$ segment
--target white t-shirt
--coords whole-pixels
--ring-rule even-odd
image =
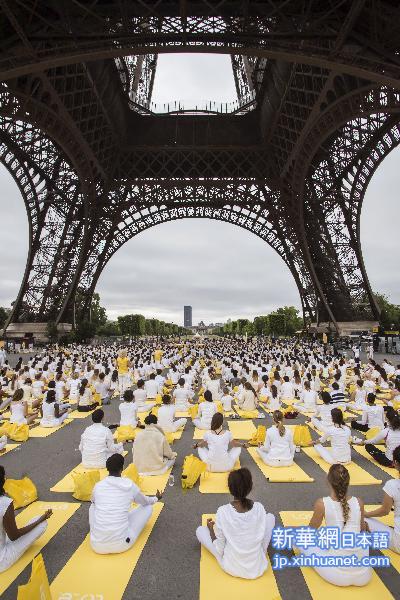
[[[254,502],[252,509],[244,513],[240,513],[230,504],[223,505],[217,510],[214,529],[216,536],[213,544],[221,560],[222,567],[228,574],[246,579],[254,579],[261,576],[268,567],[268,563],[263,545],[267,525],[266,512],[262,504],[258,502]]]
[[[3,526],[3,518],[9,506],[12,504],[13,500],[9,497],[3,494],[0,498],[0,565],[4,557],[7,540],[7,536]]]
[[[147,398],[155,398],[156,396],[159,392],[159,387],[158,383],[154,380],[150,379],[150,380],[146,381],[144,385],[147,396]]]
[[[90,531],[90,541],[94,550],[113,552],[121,552],[121,546],[131,534],[129,530],[129,516],[133,501],[143,506],[155,504],[158,498],[144,496],[138,487],[129,478],[108,476],[95,485],[92,494],[93,510],[91,514]]]
[[[213,464],[214,470],[216,466],[217,466],[221,463],[223,466],[226,462],[229,444],[232,441],[233,437],[230,431],[227,430],[217,434],[211,431],[206,431],[202,439],[207,442],[208,450],[208,462]]]
[[[333,459],[339,463],[344,463],[351,462],[351,449],[350,444],[351,432],[350,428],[346,426],[342,427],[337,427],[334,425],[326,430],[321,437],[321,443],[322,443],[329,439],[331,443],[331,452]]]
[[[136,402],[123,402],[119,405],[120,415],[121,415],[120,422],[120,426],[129,426],[136,427],[137,423],[137,406]]]
[[[165,431],[170,431],[173,425],[175,415],[176,411],[176,405],[163,405],[159,408],[157,416],[158,420],[158,425]]]
[[[211,421],[214,414],[217,412],[215,403],[206,401],[199,404],[198,418],[201,420],[202,428],[205,429],[210,429],[211,425]]]
[[[396,539],[396,545],[399,552],[400,548],[400,480],[395,479],[391,479],[386,482],[382,490],[393,499],[394,511],[394,532]]]

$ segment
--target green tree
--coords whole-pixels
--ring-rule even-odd
[[[377,293],[373,293],[374,296],[381,311],[380,318],[380,325],[383,330],[390,330],[394,325],[394,329],[397,330],[400,328],[400,306],[391,303],[388,298],[385,294]]]
[[[54,321],[50,321],[47,323],[46,330],[46,335],[49,340],[51,343],[55,342],[58,338],[58,332],[56,323]]]
[[[100,305],[100,297],[98,293],[94,293],[92,297],[91,305],[90,310],[90,320],[97,328],[106,324],[107,322],[107,318],[106,309]]]
[[[3,307],[0,307],[0,327],[1,329],[4,325],[9,315],[10,311],[10,310]]]
[[[97,329],[97,335],[106,337],[111,336],[116,336],[120,335],[120,330],[119,325],[117,321],[108,321],[103,325],[99,326]]]
[[[269,317],[267,316],[257,316],[256,318],[255,316],[253,323],[255,335],[261,336],[262,335],[268,335],[269,333]]]
[[[75,334],[77,342],[87,342],[91,340],[95,336],[96,332],[96,325],[89,321],[86,320],[79,322],[76,328]]]

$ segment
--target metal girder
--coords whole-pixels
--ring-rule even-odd
[[[306,319],[344,321],[378,317],[378,312],[363,264],[359,230],[360,213],[366,185],[385,155],[398,143],[400,115],[400,8],[396,0],[205,0],[112,0],[72,1],[0,0],[0,157],[16,179],[25,200],[30,226],[30,250],[21,289],[13,309],[12,319],[74,321],[76,291],[79,285],[80,315],[88,314],[90,299],[103,267],[122,244],[147,228],[169,220],[200,217],[218,219],[244,227],[269,243],[288,264],[298,287]],[[231,54],[239,105],[229,114],[186,114],[156,115],[150,102],[159,52],[210,52]]]

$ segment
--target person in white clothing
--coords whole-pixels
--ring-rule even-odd
[[[351,395],[351,400],[354,401],[354,407],[356,410],[360,410],[364,409],[366,405],[367,391],[364,386],[364,383],[362,379],[358,379],[356,383],[356,388]]]
[[[138,486],[127,477],[121,477],[124,465],[124,457],[119,454],[114,454],[107,459],[106,466],[109,475],[94,486],[89,510],[90,544],[93,551],[99,554],[112,554],[125,552],[133,546],[152,514],[152,505],[161,499],[163,495],[157,490],[155,497],[149,497],[142,494]],[[140,505],[132,510],[132,502]]]
[[[217,411],[217,409],[210,391],[206,389],[204,396],[205,401],[199,404],[198,413],[197,417],[193,419],[193,423],[196,427],[200,429],[204,429],[208,430],[211,426],[211,421],[213,416]]]
[[[69,409],[69,405],[56,402],[56,393],[54,389],[47,391],[46,398],[42,405],[41,409],[42,413],[42,418],[39,424],[43,427],[57,427],[63,423],[68,416]]]
[[[173,396],[175,400],[175,404],[176,410],[181,411],[187,411],[190,403],[191,391],[185,385],[185,379],[181,378],[178,381],[178,385],[174,391]]]
[[[295,392],[293,384],[289,381],[289,376],[285,375],[284,380],[281,386],[280,393],[280,397],[283,402],[285,402],[288,400],[292,400],[295,396]]]
[[[369,393],[367,396],[367,403],[363,409],[361,421],[353,420],[351,422],[351,428],[364,432],[366,432],[370,429],[378,427],[379,429],[383,429],[385,424],[385,414],[383,406],[379,406],[375,405],[375,394]]]
[[[113,454],[118,453],[122,454],[123,450],[123,444],[119,443],[115,444],[110,429],[102,424],[104,413],[102,409],[96,409],[92,415],[93,424],[86,428],[81,437],[79,448],[82,455],[82,467],[100,469],[105,467],[107,458]]]
[[[330,496],[319,498],[314,505],[314,512],[309,524],[311,528],[318,529],[325,520],[325,527],[337,527],[342,532],[357,534],[367,529],[364,519],[364,504],[360,498],[348,496],[348,488],[350,481],[349,473],[345,466],[338,464],[334,464],[330,467],[327,479],[331,489]],[[372,576],[372,570],[369,566],[343,566],[313,567],[318,575],[333,585],[344,587],[353,586],[363,586],[368,584]],[[336,548],[330,547],[322,550],[318,545],[300,549],[305,555],[328,556],[356,556],[359,561],[368,556],[370,550],[360,547],[342,547]]]
[[[333,426],[331,411],[336,407],[332,405],[331,400],[331,395],[326,391],[321,392],[321,396],[323,403],[322,405],[317,405],[315,413],[310,419],[312,424],[320,431],[324,431],[329,428]]]
[[[147,393],[144,386],[144,381],[140,378],[137,383],[137,388],[134,392],[134,396],[138,409],[138,411],[143,412],[149,411],[155,406],[155,402],[151,403],[152,402],[146,403],[147,399]]]
[[[316,412],[317,400],[318,396],[316,391],[311,389],[310,381],[306,380],[304,383],[304,388],[300,395],[300,402],[293,405],[296,410],[307,412]]]
[[[133,392],[130,388],[124,391],[123,398],[123,402],[121,402],[119,406],[120,416],[120,426],[130,426],[136,428],[138,424],[137,411],[137,406],[136,402],[133,402],[134,396]]]
[[[255,579],[263,575],[268,567],[267,550],[275,523],[274,515],[266,512],[264,507],[261,503],[252,501],[247,497],[252,489],[252,477],[250,472],[246,467],[230,472],[228,479],[229,490],[233,497],[233,501],[218,508],[215,521],[209,519],[206,526],[197,527],[196,534],[198,540],[217,560],[221,568],[231,576],[247,579]]]
[[[151,400],[156,398],[157,394],[161,393],[160,392],[159,384],[155,381],[155,373],[151,373],[150,376],[149,380],[148,380],[144,383],[144,387],[146,392],[147,398]]]
[[[44,514],[29,521],[26,526],[19,528],[16,523],[13,500],[5,494],[4,487],[6,478],[4,467],[0,465],[0,572],[4,572],[13,566],[19,559],[47,529],[47,520],[52,516],[52,510],[47,510]]]
[[[388,533],[389,537],[389,543],[390,549],[397,553],[400,553],[400,479],[390,479],[385,484],[383,488],[384,496],[380,507],[371,511],[365,512],[365,518],[370,532],[375,532],[380,531]],[[391,513],[394,508],[394,528],[381,523],[376,517],[383,517]],[[400,444],[393,452],[393,464],[395,469],[400,473]]]
[[[272,427],[267,430],[265,443],[257,448],[257,452],[265,464],[275,467],[292,465],[295,451],[295,446],[293,440],[293,431],[283,425],[283,413],[277,409],[272,415],[274,423]]]
[[[394,468],[393,461],[393,453],[396,447],[400,445],[400,416],[392,407],[388,407],[386,412],[387,426],[376,435],[368,440],[364,440],[357,442],[361,445],[364,445],[367,452],[381,465]],[[379,444],[380,442],[385,442],[386,447],[384,452],[373,444]]]
[[[185,427],[187,420],[186,418],[179,418],[175,420],[175,415],[177,411],[176,406],[172,402],[171,395],[165,394],[162,398],[162,405],[159,409],[157,414],[158,422],[158,426],[162,428],[164,432],[175,432],[179,429]]]
[[[79,374],[75,372],[76,373],[73,373],[71,377],[67,380],[66,385],[68,392],[69,399],[75,402],[78,400],[79,390],[81,383],[80,379],[79,378]]]
[[[351,444],[352,438],[350,428],[346,426],[341,409],[337,408],[333,408],[331,412],[332,418],[333,426],[323,430],[323,434],[319,440],[311,442],[317,452],[324,460],[330,464],[341,463],[345,464],[351,462]],[[331,443],[331,448],[329,449],[321,445],[329,439]]]
[[[245,443],[234,440],[230,430],[223,430],[223,423],[224,419],[222,414],[218,412],[213,415],[211,423],[211,429],[204,434],[203,440],[194,443],[193,448],[198,449],[199,458],[208,465],[208,470],[212,472],[224,472],[231,471],[239,458],[242,448],[247,446]]]
[[[233,396],[229,394],[229,391],[228,387],[224,387],[223,390],[223,394],[221,398],[221,401],[223,409],[225,413],[232,412],[232,406]]]
[[[10,419],[10,423],[15,424],[32,424],[37,417],[39,412],[35,411],[29,415],[28,412],[28,404],[25,402],[23,402],[24,391],[22,389],[18,389],[14,392],[10,406],[11,415]]]

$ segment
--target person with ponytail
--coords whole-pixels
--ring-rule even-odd
[[[343,464],[333,464],[329,470],[327,478],[330,489],[330,495],[319,499],[315,502],[313,514],[308,527],[317,529],[324,523],[326,527],[337,527],[342,532],[357,534],[367,529],[364,519],[364,505],[361,499],[354,496],[348,497],[348,489],[350,481],[350,474]],[[363,566],[330,566],[328,567],[313,567],[319,576],[330,583],[339,587],[358,586],[364,586],[368,584],[372,576],[372,568]],[[369,550],[359,547],[333,548],[321,549],[316,545],[300,551],[305,555],[314,555],[322,557],[349,556],[355,555],[359,561],[368,556]]]
[[[29,410],[28,403],[23,401],[24,393],[23,389],[19,388],[14,392],[10,406],[11,415],[10,419],[10,423],[23,424],[32,424],[38,415],[38,411],[34,411],[33,413],[29,415]]]
[[[333,427],[332,416],[331,412],[333,408],[330,394],[326,391],[321,392],[322,405],[317,405],[315,414],[310,419],[312,424],[320,431],[324,432],[328,428]]]
[[[206,431],[202,440],[194,443],[193,447],[198,449],[199,458],[208,465],[208,470],[212,472],[224,472],[231,471],[239,458],[242,448],[246,447],[246,443],[234,440],[230,430],[223,430],[223,423],[224,419],[222,414],[217,411],[212,418],[210,431]]]
[[[389,479],[383,487],[384,496],[380,507],[374,510],[365,513],[365,519],[370,532],[385,532],[389,534],[389,545],[390,549],[397,553],[400,553],[400,479]],[[374,517],[383,517],[390,514],[392,509],[394,509],[394,528],[386,525],[379,521]],[[393,452],[393,466],[400,475],[400,444]]]
[[[386,411],[386,417],[387,423],[385,428],[381,430],[378,434],[368,440],[363,440],[358,442],[359,445],[365,445],[366,450],[377,462],[383,466],[396,468],[393,462],[393,452],[400,444],[400,416],[392,407],[388,407]],[[384,442],[386,446],[385,452],[375,445],[381,442]]]
[[[246,381],[244,384],[244,390],[242,394],[237,398],[237,402],[240,409],[244,411],[252,411],[258,408],[258,398],[257,393],[250,381]]]
[[[88,386],[88,381],[85,377],[81,382],[78,395],[78,406],[77,410],[80,412],[90,412],[99,406],[98,402],[93,402],[93,396],[92,392]]]
[[[293,433],[292,429],[286,428],[283,423],[283,413],[279,410],[275,410],[272,415],[274,423],[272,427],[267,430],[266,437],[264,444],[257,448],[257,452],[265,464],[273,467],[286,466],[292,465],[295,451],[295,446],[293,440]]]
[[[331,412],[332,420],[332,426],[323,430],[323,434],[319,440],[313,442],[315,449],[324,460],[330,464],[341,463],[345,464],[351,462],[351,444],[352,438],[350,428],[344,423],[343,414],[340,408],[333,408]],[[329,440],[331,443],[331,448],[329,449],[321,445]]]
[[[210,390],[206,390],[204,393],[204,400],[206,401],[200,403],[199,405],[197,417],[193,418],[193,423],[196,428],[202,429],[209,430],[211,426],[212,417],[217,411],[216,405],[213,401],[213,397]]]
[[[196,534],[198,540],[216,559],[223,570],[231,576],[247,579],[255,579],[263,575],[268,567],[267,550],[275,523],[275,515],[266,512],[264,506],[259,502],[254,501],[248,498],[253,485],[251,472],[246,468],[241,468],[230,472],[228,479],[228,485],[233,501],[218,508],[215,521],[208,519],[207,526],[197,527]]]
[[[52,514],[52,510],[47,510],[41,517],[36,517],[28,522],[26,526],[19,528],[16,523],[13,500],[5,494],[4,487],[6,479],[4,467],[0,465],[0,572],[4,572],[15,564],[18,560],[39,537],[46,531],[47,525],[46,521]]]

